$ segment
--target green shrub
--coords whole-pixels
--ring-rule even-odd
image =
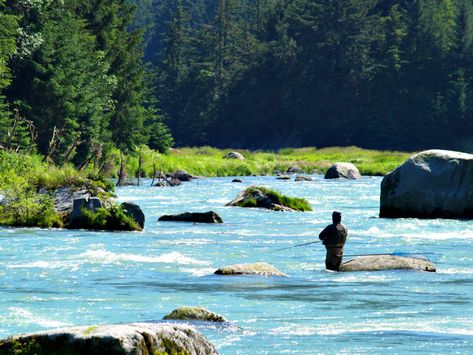
[[[140,231],[141,229],[134,219],[126,214],[121,206],[114,204],[109,207],[101,208],[94,212],[84,208],[82,211],[83,218],[80,222],[80,227],[90,229],[124,231]]]
[[[35,189],[29,182],[27,178],[16,175],[14,171],[0,173],[0,192],[3,196],[3,203],[0,209],[0,224],[12,226],[33,227],[62,227],[63,223],[61,216],[55,212],[53,198],[50,194],[38,194]]]

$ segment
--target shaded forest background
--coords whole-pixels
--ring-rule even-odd
[[[80,166],[104,158],[112,146],[128,152],[143,144],[164,151],[175,142],[177,146],[210,146],[258,149],[274,149],[283,147],[356,145],[364,148],[415,150],[435,147],[473,151],[473,0],[137,0],[132,3],[125,0],[64,0],[0,0],[0,140],[4,148],[26,150],[36,149],[55,162],[73,162]]]

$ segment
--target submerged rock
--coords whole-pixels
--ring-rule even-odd
[[[218,314],[212,312],[204,308],[200,307],[194,307],[184,306],[186,307],[181,307],[174,310],[169,314],[162,319],[169,320],[193,320],[215,322],[227,322],[227,320],[222,316]]]
[[[415,155],[410,158],[399,167],[389,174],[385,176],[381,184],[380,211],[380,217],[397,218],[404,217],[427,218],[462,218],[473,219],[473,155],[459,152],[440,150],[428,150]]]
[[[302,176],[298,175],[300,176],[296,176],[295,180],[296,182],[307,181],[312,181],[314,180],[310,177],[306,176]]]
[[[150,354],[190,354],[194,355],[209,354],[218,354],[216,348],[201,334],[192,327],[181,324],[166,324],[134,323],[122,325],[107,325],[88,327],[79,327],[65,328],[29,334],[14,336],[0,341],[0,354],[23,354],[27,355],[32,354],[42,355],[55,354],[81,355],[86,354],[114,355],[119,354],[127,355]]]
[[[201,213],[197,212],[197,213],[186,212],[181,214],[173,215],[165,215],[160,217],[157,221],[172,221],[183,222],[206,223],[223,223],[222,218],[216,213],[212,211]]]
[[[270,264],[263,262],[257,262],[259,263],[245,264],[238,264],[226,266],[219,269],[215,271],[215,274],[220,275],[232,276],[233,275],[249,275],[272,276],[281,276],[286,277],[287,275],[283,273]]]
[[[431,261],[415,258],[390,255],[374,255],[372,256],[365,256],[354,259],[341,264],[339,271],[341,272],[358,271],[377,271],[386,270],[407,269],[421,271],[435,272],[436,270],[435,266]]]
[[[244,156],[241,153],[237,152],[229,152],[222,158],[226,159],[230,159],[245,160]]]
[[[144,228],[145,220],[145,216],[141,208],[137,204],[130,202],[122,202],[121,206],[125,214],[133,219],[140,227],[142,229]]]
[[[339,178],[354,179],[361,179],[361,175],[359,171],[354,164],[350,163],[343,162],[339,162],[332,165],[327,171],[324,178],[327,179],[335,179]]]
[[[276,179],[281,180],[290,180],[291,178],[290,176],[286,175],[280,175],[276,177]]]

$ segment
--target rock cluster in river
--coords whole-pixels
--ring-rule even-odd
[[[226,206],[249,207],[254,207],[268,209],[275,211],[285,211],[292,212],[296,210],[275,202],[269,195],[265,194],[264,190],[265,189],[253,186],[239,193],[235,199],[226,204]]]
[[[214,274],[221,275],[229,276],[242,275],[248,275],[271,276],[282,276],[286,277],[287,275],[283,273],[273,266],[267,263],[263,262],[257,262],[259,263],[243,264],[237,264],[233,265],[225,266],[216,270]]]
[[[180,307],[174,310],[163,318],[165,320],[190,320],[197,321],[220,322],[227,322],[227,320],[222,316],[206,309],[201,307],[189,306],[183,306],[185,307]]]
[[[381,184],[380,217],[388,217],[393,218],[404,217],[427,218],[460,218],[473,219],[473,155],[459,152],[440,150],[429,150],[417,154],[411,157],[399,167],[384,177]]]
[[[217,213],[213,211],[212,211],[202,213],[198,212],[186,212],[181,214],[171,215],[164,215],[159,218],[158,221],[169,221],[182,222],[205,223],[223,223],[222,219]]]
[[[324,178],[327,179],[336,179],[340,178],[351,179],[361,179],[361,175],[359,171],[355,165],[351,163],[339,162],[332,165],[327,171]]]
[[[362,271],[371,271],[394,270],[410,270],[434,272],[436,271],[435,265],[431,262],[427,260],[410,257],[397,256],[393,255],[374,255],[370,256],[365,256],[354,259],[341,264],[339,271],[341,272]]]
[[[76,355],[93,354],[107,355],[172,354],[210,355],[218,353],[215,347],[201,334],[192,327],[182,324],[166,324],[135,323],[120,325],[105,325],[89,327],[79,327],[65,328],[29,334],[14,336],[0,341],[0,354],[30,355],[35,354],[39,355],[58,354]]]

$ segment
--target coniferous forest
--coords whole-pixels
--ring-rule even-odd
[[[143,144],[164,152],[169,146],[209,146],[257,149],[274,149],[285,147],[357,145],[364,148],[414,150],[434,147],[467,150],[473,150],[473,0],[135,0],[82,1],[68,0],[0,0],[0,141],[3,148],[18,151],[37,151],[54,163],[72,162],[80,167],[105,158],[113,147],[126,153]]]

